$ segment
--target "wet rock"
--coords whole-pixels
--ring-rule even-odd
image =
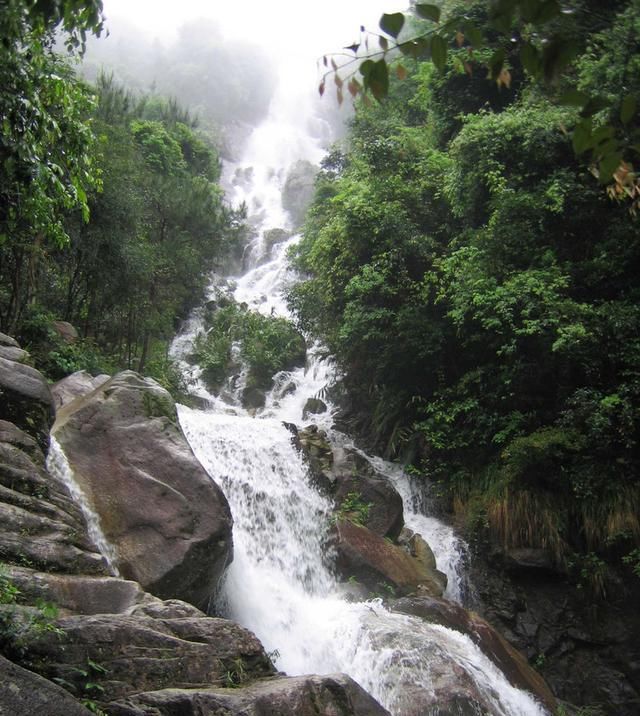
[[[394,611],[419,617],[428,622],[441,625],[467,635],[504,674],[510,683],[517,688],[524,689],[530,692],[550,710],[555,711],[557,705],[554,696],[542,677],[529,665],[525,657],[512,646],[487,622],[476,614],[446,600],[429,597],[414,597],[394,600],[387,605]]]
[[[427,568],[401,548],[364,527],[345,519],[340,519],[336,524],[336,534],[335,547],[337,556],[336,563],[339,570],[344,576],[352,576],[375,592],[391,587],[397,594],[421,594],[441,597],[446,587],[447,579],[445,575],[437,570]]]
[[[269,250],[278,244],[288,240],[292,236],[291,232],[281,228],[274,228],[264,231],[263,236],[265,247]]]
[[[0,357],[0,419],[11,422],[31,435],[35,437],[41,447],[46,450],[49,442],[49,429],[54,419],[54,402],[46,379],[39,371],[21,362]]]
[[[0,656],[0,713],[9,716],[18,716],[28,714],[35,716],[90,716],[92,712],[79,703],[75,698],[59,686],[28,670],[23,668]]]
[[[110,375],[102,374],[95,377],[83,369],[65,377],[51,386],[51,392],[53,396],[56,408],[56,410],[77,397],[88,394],[110,379]]]
[[[316,398],[309,398],[304,405],[302,417],[306,421],[310,415],[322,414],[327,411],[327,406],[325,402],[320,399]]]
[[[536,567],[512,569],[505,562],[503,554],[498,560],[493,552],[478,552],[473,559],[471,576],[476,596],[474,607],[538,668],[556,696],[577,706],[589,707],[599,703],[605,716],[636,716],[640,699],[640,618],[636,605],[640,600],[640,585],[630,580],[620,592],[610,594],[606,601],[596,601],[587,589],[576,589],[565,576]]]
[[[285,210],[289,212],[294,226],[299,227],[303,223],[306,212],[313,198],[315,177],[319,169],[307,160],[299,160],[292,165],[287,174],[282,193],[282,203]]]
[[[66,405],[60,410],[53,431],[65,452],[74,475],[94,511],[99,515],[102,531],[117,553],[117,565],[123,577],[139,582],[144,589],[162,598],[179,598],[205,609],[231,556],[231,517],[227,500],[194,456],[178,425],[175,405],[169,393],[153,381],[130,371],[117,375],[93,392]]]
[[[388,712],[384,709],[353,680],[341,673],[322,676],[304,676],[266,679],[239,689],[205,689],[191,690],[169,689],[161,691],[142,693],[110,705],[109,712],[112,716],[144,716],[150,714],[180,714],[184,716],[195,716],[199,714],[218,714],[228,716],[316,716],[323,713],[327,716],[388,716]]]
[[[310,425],[297,432],[297,444],[307,460],[312,478],[320,489],[326,492],[332,490],[335,479],[333,472],[333,452],[325,431],[318,429],[316,425]]]
[[[107,568],[103,559],[89,539],[84,518],[65,485],[44,470],[44,456],[35,440],[11,423],[0,421],[0,561],[57,572],[96,574],[107,574]]]
[[[353,450],[336,449],[334,453],[333,470],[333,477],[335,481],[335,500],[339,511],[344,505],[346,500],[350,495],[356,497],[358,501],[369,506],[362,523],[371,531],[381,536],[396,539],[402,530],[404,523],[402,498],[388,480],[383,476],[376,473],[368,461]]]
[[[243,390],[241,399],[242,405],[246,410],[251,410],[255,411],[264,407],[266,402],[266,395],[265,391],[257,387],[249,386]]]

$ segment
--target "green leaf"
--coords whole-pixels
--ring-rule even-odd
[[[590,96],[584,92],[574,89],[575,90],[570,90],[562,95],[559,100],[560,104],[565,106],[582,107],[590,100]]]
[[[542,61],[545,78],[549,81],[554,80],[576,57],[579,53],[580,48],[577,42],[568,38],[560,36],[557,36],[552,38],[543,50]]]
[[[637,103],[636,97],[632,95],[626,95],[623,99],[620,112],[620,118],[621,122],[625,125],[629,123],[636,113]]]
[[[363,77],[363,84],[365,89],[369,89],[375,98],[380,100],[388,94],[389,80],[386,60],[382,59],[375,62],[371,60],[367,60],[360,65],[360,72]]]
[[[597,97],[591,97],[587,103],[584,107],[581,112],[581,117],[590,117],[604,109],[608,108],[610,106],[610,102],[606,98],[595,96]]]
[[[531,44],[525,41],[520,48],[520,59],[525,70],[533,77],[538,77],[541,71],[542,63],[540,55],[537,49]]]
[[[446,66],[447,52],[447,46],[445,40],[439,35],[434,35],[431,40],[431,55],[433,63],[439,71],[443,72]]]
[[[599,174],[599,181],[602,183],[609,183],[613,177],[613,173],[617,170],[622,160],[622,153],[613,153],[605,156],[601,159],[598,166]]]
[[[379,25],[382,30],[389,35],[395,38],[398,36],[404,25],[405,19],[403,13],[393,13],[391,14],[383,14],[379,21]]]
[[[572,139],[572,143],[575,154],[579,155],[585,152],[591,147],[592,129],[592,123],[591,119],[585,119],[577,124],[574,129]]]
[[[462,26],[462,31],[467,41],[475,48],[480,48],[484,44],[482,32],[476,25],[469,21],[465,21]]]
[[[438,23],[440,19],[441,12],[439,7],[431,4],[425,4],[421,3],[415,5],[415,10],[417,15],[422,18]]]
[[[503,67],[506,54],[504,49],[500,48],[494,52],[488,63],[491,79],[497,79],[501,72]]]

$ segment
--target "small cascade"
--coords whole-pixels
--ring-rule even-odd
[[[92,509],[84,493],[78,484],[66,457],[60,445],[53,435],[51,438],[46,464],[49,473],[66,485],[74,501],[80,508],[85,518],[89,536],[106,561],[113,576],[121,577],[121,575],[117,567],[117,554],[115,548],[106,538],[101,528],[99,517]]]

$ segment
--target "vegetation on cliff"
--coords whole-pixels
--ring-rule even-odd
[[[639,435],[638,264],[640,257],[640,232],[626,205],[609,197],[581,157],[576,158],[569,134],[584,120],[580,108],[558,105],[556,98],[571,88],[616,99],[623,92],[637,97],[637,53],[640,7],[635,1],[585,15],[579,3],[578,24],[585,34],[584,50],[550,87],[528,79],[517,54],[507,57],[511,80],[500,87],[475,71],[470,79],[456,60],[455,42],[441,71],[430,61],[419,62],[409,79],[390,79],[387,102],[360,104],[347,145],[336,149],[325,162],[295,261],[307,278],[289,296],[303,327],[323,337],[346,370],[346,383],[357,407],[351,417],[365,436],[388,455],[402,456],[431,479],[439,481],[457,510],[477,525],[486,527],[507,547],[533,546],[546,549],[557,563],[604,591],[608,564],[632,564],[640,539]],[[638,135],[638,113],[621,115],[620,102],[592,116],[593,131],[611,126],[632,138]],[[485,2],[467,9],[479,24],[485,16]]]

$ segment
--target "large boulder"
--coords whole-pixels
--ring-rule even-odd
[[[5,716],[19,716],[28,714],[32,716],[91,716],[91,712],[77,701],[73,696],[59,686],[32,672],[0,656],[0,715]]]
[[[55,414],[53,399],[46,379],[39,371],[23,362],[24,358],[16,355],[16,360],[0,356],[0,419],[13,423],[34,437],[45,451],[49,442],[49,429],[53,422]],[[17,349],[11,343],[7,348]]]
[[[107,574],[107,566],[88,536],[84,517],[72,498],[66,485],[55,476],[46,472],[44,456],[36,440],[11,423],[0,420],[0,561],[53,572],[96,574]]]
[[[336,565],[343,576],[355,579],[374,592],[383,592],[387,589],[397,594],[420,594],[442,597],[448,580],[444,574],[435,569],[431,569],[403,549],[363,526],[346,519],[341,519],[336,522],[335,537]]]
[[[132,698],[109,704],[110,716],[145,716],[149,714],[180,714],[184,716],[196,716],[202,714],[217,714],[228,716],[315,716],[322,714],[329,716],[389,716],[388,712],[384,709],[353,680],[341,673],[322,676],[301,676],[289,678],[274,678],[260,681],[240,689],[201,689],[195,690],[173,689],[138,694]]]
[[[110,379],[110,375],[102,374],[94,377],[86,371],[82,370],[73,373],[58,381],[51,386],[51,392],[53,396],[56,408],[58,409],[67,403],[80,396],[88,394]]]
[[[545,681],[529,664],[524,656],[512,646],[487,622],[479,616],[450,601],[426,596],[397,599],[387,604],[395,612],[417,616],[432,624],[438,624],[467,635],[502,672],[513,686],[530,692],[551,711],[555,712],[557,705],[555,698]]]
[[[124,578],[136,580],[148,591],[162,598],[181,598],[205,610],[232,553],[230,510],[225,497],[194,456],[178,425],[175,405],[169,393],[154,381],[127,370],[115,376],[91,393],[63,406],[52,431],[65,453],[75,478],[94,512],[99,516],[102,532],[115,551],[117,567]]]

